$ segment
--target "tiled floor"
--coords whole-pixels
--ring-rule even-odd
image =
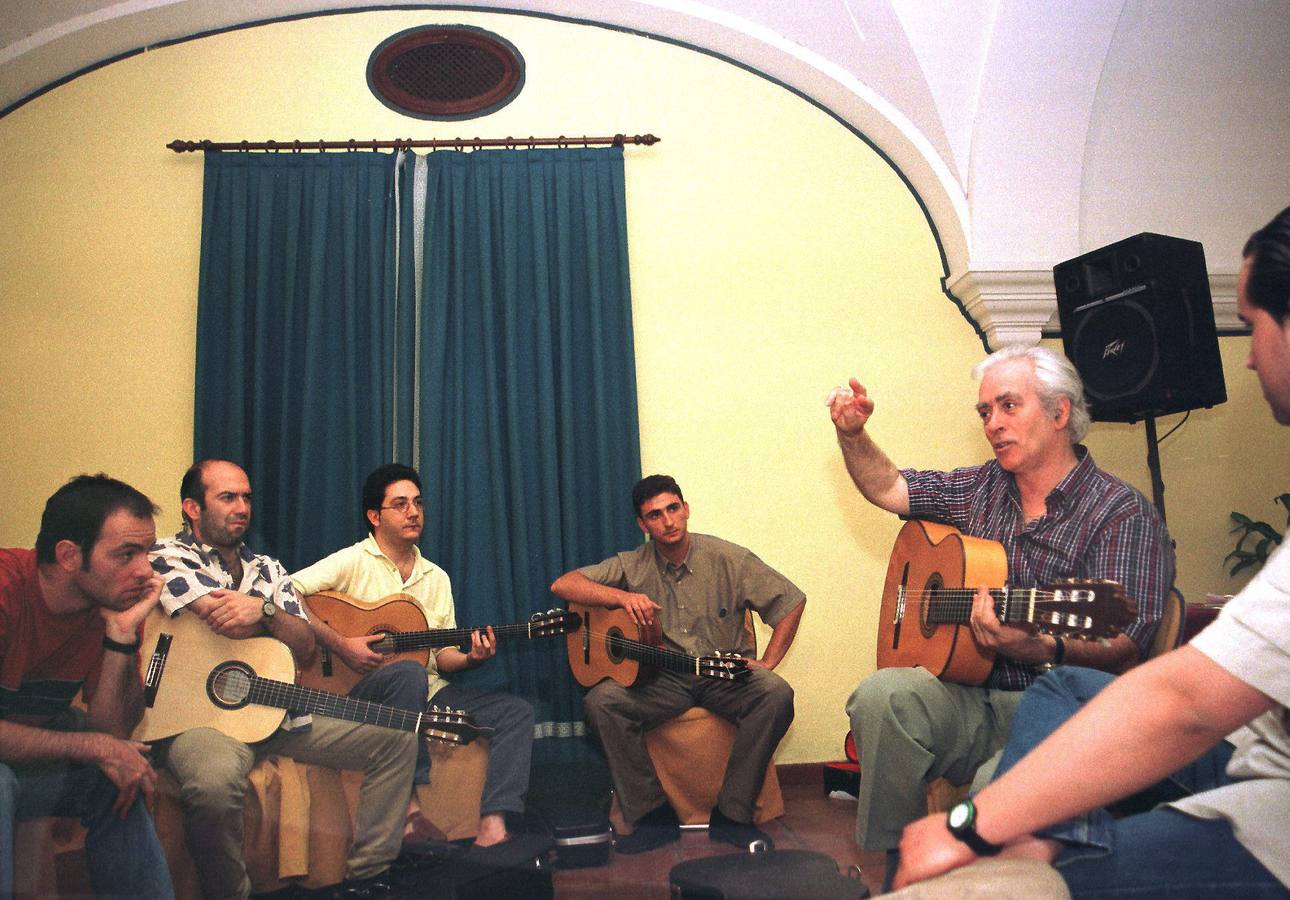
[[[831,856],[844,874],[851,865],[860,866],[862,879],[876,895],[883,876],[884,854],[860,852],[853,839],[855,802],[827,798],[824,794],[818,766],[782,767],[780,777],[786,812],[784,816],[762,827],[775,840],[776,848],[813,850]],[[636,856],[611,856],[608,866],[580,869],[556,870],[554,878],[556,898],[628,898],[632,900],[660,900],[669,896],[669,874],[673,866],[683,861],[739,851],[732,847],[710,841],[705,831],[686,831],[678,843]]]

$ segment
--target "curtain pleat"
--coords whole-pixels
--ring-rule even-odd
[[[228,154],[206,153],[198,311],[194,441],[197,455],[227,457],[247,468],[255,493],[252,543],[280,558],[290,571],[354,541],[362,529],[358,490],[367,471],[393,456],[390,359],[394,329],[393,155],[372,153],[318,154]]]
[[[641,473],[627,251],[622,150],[436,152],[428,155],[421,336],[420,458],[428,514],[422,549],[451,573],[460,619],[474,623],[519,621],[554,604],[547,586],[559,573],[634,545],[639,538],[627,496]],[[563,734],[581,730],[581,693],[572,680],[563,648],[545,641],[516,648],[468,676],[476,685],[510,689],[535,702],[546,733]]]

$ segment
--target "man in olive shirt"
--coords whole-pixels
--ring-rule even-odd
[[[644,744],[644,732],[698,705],[731,721],[738,730],[723,784],[710,818],[709,838],[741,846],[769,838],[752,824],[755,802],[773,753],[793,720],[793,690],[773,671],[791,645],[804,608],[805,594],[746,549],[714,537],[688,533],[689,508],[676,482],[670,476],[652,475],[639,482],[631,492],[638,524],[648,540],[636,550],[623,552],[598,564],[567,572],[554,582],[550,590],[563,600],[625,610],[637,624],[652,624],[657,614],[664,641],[672,649],[700,657],[734,650],[748,658],[750,677],[738,682],[661,670],[649,682],[626,688],[611,680],[602,681],[585,697],[586,718],[604,746],[622,813],[635,829],[615,844],[619,853],[641,853],[679,839],[679,820],[666,798]],[[744,626],[746,610],[753,609],[774,629],[761,659],[752,658],[756,647]]]

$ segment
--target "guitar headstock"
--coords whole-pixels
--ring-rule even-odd
[[[741,681],[747,679],[751,673],[746,659],[736,653],[718,653],[697,658],[697,667],[699,676],[734,681]]]
[[[489,730],[477,726],[464,710],[444,708],[434,705],[425,710],[421,722],[421,733],[423,737],[433,741],[455,745],[467,745],[480,736],[486,736]]]
[[[1115,581],[1094,579],[1064,579],[1044,589],[1052,595],[1044,598],[1032,621],[1042,632],[1085,639],[1111,638],[1119,633],[1136,618],[1135,604],[1125,596],[1123,587]]]
[[[582,617],[578,613],[559,609],[551,609],[544,612],[536,612],[531,615],[529,621],[530,632],[532,637],[550,637],[575,632],[581,627]]]

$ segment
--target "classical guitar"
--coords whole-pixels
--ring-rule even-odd
[[[269,636],[236,640],[215,634],[197,615],[185,613],[173,619],[158,607],[145,621],[142,647],[151,653],[144,676],[145,712],[132,738],[149,743],[198,727],[211,727],[247,744],[267,739],[282,723],[286,709],[413,732],[433,740],[456,744],[470,743],[481,732],[463,712],[434,707],[420,713],[300,687],[293,683],[296,672],[293,654],[285,644]]]
[[[429,629],[420,605],[405,595],[394,595],[371,605],[363,604],[340,592],[324,591],[304,597],[309,616],[325,623],[342,636],[349,637],[381,634],[382,638],[371,645],[373,650],[386,655],[382,665],[401,659],[412,659],[424,666],[428,663],[430,649],[452,646],[469,647],[473,628]],[[304,686],[340,693],[348,693],[363,676],[335,657],[331,651],[320,644],[314,657],[301,671],[299,681]],[[578,627],[578,617],[560,609],[534,613],[526,623],[491,626],[496,639],[527,639],[562,635]]]
[[[609,677],[626,687],[643,682],[656,668],[731,681],[742,681],[750,675],[746,660],[736,654],[720,654],[698,657],[664,648],[657,620],[651,626],[637,626],[626,610],[570,603],[571,611],[580,617],[581,627],[566,636],[569,661],[574,676],[583,686],[590,687]]]
[[[910,521],[904,525],[893,548],[885,583],[880,614],[877,653],[877,668],[921,666],[944,680],[967,684],[983,684],[993,665],[993,653],[978,646],[968,624],[976,587],[982,585],[990,586],[996,614],[1004,624],[1029,625],[1049,634],[1086,639],[1111,638],[1135,618],[1135,610],[1118,583],[1101,580],[1067,580],[1041,588],[1007,588],[1007,562],[1005,548],[998,542],[967,536],[950,526],[924,521]]]

